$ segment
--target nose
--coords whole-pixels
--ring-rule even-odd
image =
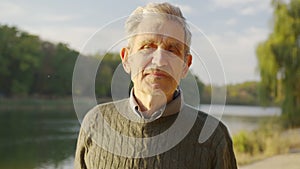
[[[152,63],[158,66],[163,66],[167,65],[166,56],[164,56],[164,53],[162,49],[158,48],[153,54]]]

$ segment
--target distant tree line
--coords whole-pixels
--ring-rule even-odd
[[[236,84],[228,84],[226,87],[226,104],[235,105],[261,105],[262,102],[260,98],[259,90],[260,82],[254,81],[249,81],[245,82]],[[206,104],[211,102],[211,97],[212,87],[209,85],[205,85],[201,96],[201,103],[206,103]],[[275,100],[273,99],[274,100],[271,99],[269,103],[265,104],[271,106],[276,106]],[[225,86],[214,87],[215,90],[219,90]]]
[[[79,53],[76,51],[68,47],[68,45],[61,43],[56,44],[42,40],[37,36],[29,34],[14,27],[10,27],[5,25],[0,25],[0,97],[41,97],[46,98],[72,96],[72,78],[74,66]],[[96,54],[92,56],[85,56],[91,63],[96,62],[100,63],[95,82],[95,91],[98,98],[111,98],[111,82],[113,74],[117,67],[121,62],[119,55],[116,53],[107,53],[104,55]],[[258,104],[257,93],[257,82],[249,82],[244,84],[234,85],[229,85],[227,89],[227,104]],[[210,85],[205,86],[196,76],[196,79],[199,93],[201,97],[201,103],[210,103],[210,96],[211,90]],[[99,61],[101,58],[101,64]]]
[[[39,37],[17,29],[16,27],[12,27],[5,25],[0,25],[0,97],[23,97],[32,96],[43,97],[66,96],[70,96],[72,93],[72,76],[75,63],[79,52],[76,51],[68,47],[68,45],[61,43],[56,44],[42,40]],[[96,79],[97,84],[96,89],[98,95],[103,96],[110,96],[110,79],[115,68],[120,62],[120,58],[115,54],[109,53],[103,58],[101,67],[102,69]],[[96,55],[88,58],[92,61],[100,58]]]
[[[70,89],[71,79],[70,73],[71,74],[76,58],[77,52],[68,48],[67,45],[61,43],[55,44],[42,40],[37,36],[19,30],[15,27],[10,27],[3,24],[0,28],[0,94],[3,96],[24,96],[40,94],[41,95],[46,95],[54,93],[58,95],[67,95],[71,93]]]

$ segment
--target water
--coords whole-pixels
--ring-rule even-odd
[[[73,168],[74,155],[76,146],[76,141],[80,125],[73,111],[61,111],[63,110],[51,111],[39,110],[35,111],[31,110],[17,111],[6,111],[0,110],[0,169],[69,169]],[[265,109],[260,107],[238,106],[226,106],[225,111],[222,117],[222,121],[228,126],[231,133],[235,133],[242,129],[251,130],[257,127],[262,118],[270,118],[271,116],[280,114],[280,109],[275,108]],[[199,108],[208,112],[209,108],[207,105],[203,105]],[[218,116],[216,112],[211,112],[212,115]],[[218,108],[212,109],[217,110]]]
[[[281,113],[281,109],[277,107],[269,107],[249,106],[227,105],[225,107],[218,105],[212,105],[214,106],[206,105],[201,105],[200,104],[199,109],[213,116],[214,116],[224,122],[224,123],[228,128],[230,133],[233,135],[242,130],[253,130],[257,128],[261,122],[262,122],[275,116],[279,116]]]
[[[0,142],[0,169],[38,169],[43,168],[47,169],[58,168],[73,168],[72,166],[74,158],[73,158],[75,150],[77,137],[79,128],[79,124],[75,114],[73,111],[40,111],[0,111],[0,135],[1,133]]]

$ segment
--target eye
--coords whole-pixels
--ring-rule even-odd
[[[169,49],[168,50],[168,51],[173,53],[177,51],[175,50],[177,49],[171,48]]]
[[[147,49],[152,48],[150,45],[147,45],[143,46],[143,49]]]
[[[154,44],[147,44],[143,45],[140,49],[151,49],[156,48],[156,45]]]
[[[169,50],[167,51],[174,53],[175,54],[179,54],[179,52],[177,48],[175,47],[171,47],[167,49]]]

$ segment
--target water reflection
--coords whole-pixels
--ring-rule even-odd
[[[73,164],[77,138],[80,125],[73,110],[65,111],[60,110],[56,111],[46,111],[42,110],[30,111],[4,111],[0,110],[0,169],[66,169],[73,168]],[[260,107],[238,106],[226,106],[225,111],[223,115],[222,120],[228,127],[231,133],[234,134],[241,130],[251,130],[257,127],[260,122],[265,118],[270,118],[275,115],[278,115],[278,109],[265,109]],[[204,110],[209,107],[202,106],[201,109]],[[270,112],[265,110],[273,110]]]
[[[221,121],[225,122],[224,123],[228,128],[232,136],[242,130],[246,130],[250,131],[258,128],[260,124],[261,123],[265,122],[267,120],[280,115],[282,110],[278,107],[266,107],[254,106],[232,105],[226,105],[224,108],[224,112],[214,112],[210,111],[210,107],[211,105],[207,105],[203,104],[199,106],[199,109],[212,115],[218,117],[222,115]],[[222,109],[220,105],[213,105],[213,106],[217,107],[218,111]]]
[[[67,161],[69,166],[70,161],[74,155],[79,127],[79,124],[75,114],[73,111],[65,111],[63,112],[55,111],[0,111],[0,132],[1,136],[0,141],[0,168],[11,169],[57,168],[61,168],[62,164]]]

